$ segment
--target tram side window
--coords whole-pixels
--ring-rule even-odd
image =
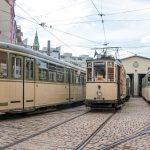
[[[33,67],[34,69],[34,60],[30,58],[26,58],[25,62],[25,66],[26,72],[25,73],[26,75],[25,76],[27,80],[33,80],[34,78],[33,77],[34,71]]]
[[[75,84],[79,84],[80,79],[79,78],[80,72],[79,71],[75,71]]]
[[[22,59],[21,58],[13,57],[12,58],[12,64],[11,62],[12,66],[11,65],[12,69],[12,77],[16,79],[20,79],[22,74]]]
[[[49,72],[49,81],[56,81],[56,72],[50,71]]]
[[[106,73],[106,68],[105,63],[101,62],[96,62],[94,65],[94,69],[95,73],[94,71],[95,77],[95,81],[103,81],[105,79]]]
[[[73,84],[74,82],[74,70],[70,70],[70,83]]]
[[[48,80],[48,63],[41,61],[39,61],[39,80]]]
[[[7,76],[7,53],[1,52],[0,53],[0,78],[6,78]]]
[[[81,73],[80,78],[80,84],[85,84],[85,74]]]
[[[65,82],[68,83],[70,82],[70,70],[67,68],[66,67],[65,74]]]
[[[112,62],[108,62],[107,64],[108,68],[107,72],[108,70],[108,78],[107,76],[109,82],[110,81],[114,81],[114,63]]]
[[[92,68],[87,68],[87,81],[92,81]]]
[[[64,67],[58,66],[57,67],[57,75],[56,75],[58,83],[59,82],[64,82]]]
[[[48,76],[49,74],[49,81],[51,81],[55,82],[56,80],[56,65],[49,63],[48,66],[49,72]]]

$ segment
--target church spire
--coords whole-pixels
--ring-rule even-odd
[[[37,30],[36,32],[33,45],[33,49],[35,50],[39,50],[39,46],[40,48],[39,43],[38,37]]]

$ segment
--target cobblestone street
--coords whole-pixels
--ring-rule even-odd
[[[111,111],[94,111],[83,114],[86,110],[84,106],[79,107],[56,112],[48,113],[36,116],[14,120],[4,121],[4,120],[0,122],[0,145],[1,149],[16,150],[40,150],[38,149],[47,150],[69,150],[74,149],[94,132],[112,113]],[[128,149],[131,150],[150,150],[150,132],[148,127],[150,127],[150,105],[141,98],[130,98],[129,102],[126,103],[121,110],[118,110],[117,112],[102,128],[86,145],[83,149],[88,150],[107,149],[116,142],[133,135],[147,128],[148,129],[144,134],[128,140],[122,141],[118,144],[109,149],[120,150]],[[49,127],[79,115],[81,115],[73,119],[54,128],[50,129]],[[44,132],[39,132],[45,129],[49,129]]]

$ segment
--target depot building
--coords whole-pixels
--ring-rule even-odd
[[[140,56],[136,55],[133,56],[125,58],[122,59],[122,62],[125,68],[126,72],[129,76],[131,80],[131,85],[129,86],[131,86],[130,90],[131,96],[141,96],[142,90],[142,79],[150,69],[150,58]]]

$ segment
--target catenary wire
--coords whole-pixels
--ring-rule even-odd
[[[46,25],[39,24],[39,22],[33,17],[28,13],[21,7],[17,4],[18,7],[22,10],[29,16],[39,25],[45,30],[52,35],[59,41],[68,47],[72,49],[69,45],[64,42],[53,33],[46,29],[45,26]]]
[[[74,34],[60,30],[55,28],[51,27],[51,29],[55,30],[55,31],[64,33],[69,35],[72,36],[85,40],[96,44],[103,44],[92,40],[90,40],[88,39]]]

